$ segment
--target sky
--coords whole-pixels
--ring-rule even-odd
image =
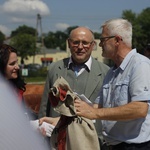
[[[16,30],[19,26],[26,25],[30,27],[38,28],[37,29],[40,34],[42,29],[42,33],[47,33],[50,31],[54,32],[59,31],[65,31],[68,27],[73,26],[85,26],[89,27],[92,31],[96,32],[100,32],[100,27],[102,23],[109,19],[116,18],[121,18],[123,10],[130,10],[137,14],[141,13],[144,8],[150,7],[150,0],[0,0],[0,31],[3,32],[6,36],[10,35],[12,31]],[[41,27],[39,19],[37,23],[37,14],[40,14],[41,18]]]

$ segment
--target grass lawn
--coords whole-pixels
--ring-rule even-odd
[[[28,83],[35,82],[33,83],[39,82],[43,82],[43,84],[46,80],[46,77],[24,77],[25,82]]]

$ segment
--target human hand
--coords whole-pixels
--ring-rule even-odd
[[[39,120],[36,120],[30,121],[30,124],[33,129],[38,131],[44,136],[52,137],[51,136],[52,132],[55,127],[55,126],[49,123],[44,122],[44,118],[40,123],[39,125]]]
[[[46,136],[51,137],[51,135],[53,131],[53,129],[56,127],[51,124],[44,122],[43,121],[42,125],[40,125],[38,129],[39,129],[42,135]]]
[[[94,113],[95,109],[96,108],[94,108],[89,104],[88,104],[85,102],[78,99],[75,99],[74,105],[76,109],[76,113],[79,117],[80,116],[93,120],[91,119],[95,119],[95,115],[97,114]]]
[[[42,117],[44,118],[40,118],[39,121],[39,125],[42,125],[43,121],[44,122],[48,123],[54,126],[56,126],[56,125],[58,122],[60,118],[60,117],[53,118],[51,117]]]

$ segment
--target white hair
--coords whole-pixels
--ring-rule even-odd
[[[101,27],[102,28],[106,27],[108,30],[108,34],[109,32],[110,36],[114,36],[116,35],[121,36],[121,37],[123,41],[127,46],[132,47],[132,25],[128,20],[119,18],[120,19],[112,19],[105,22]]]

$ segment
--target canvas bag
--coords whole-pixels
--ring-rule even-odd
[[[54,150],[100,150],[100,148],[97,133],[95,129],[95,127],[92,121],[86,118],[82,117],[76,115],[76,111],[74,105],[74,101],[77,96],[71,89],[69,85],[66,80],[62,77],[59,77],[55,82],[53,86],[50,90],[49,93],[49,99],[51,103],[52,106],[56,112],[60,113],[60,119],[58,123],[53,131],[51,138],[51,149]]]

